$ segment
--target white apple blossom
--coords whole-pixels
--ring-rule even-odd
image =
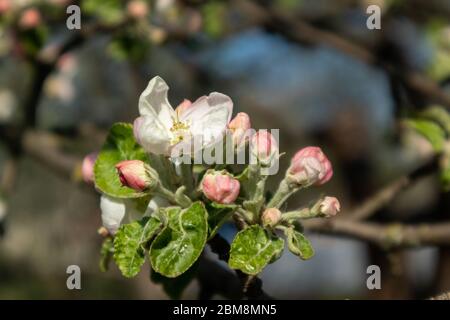
[[[169,88],[163,79],[158,76],[151,79],[147,87],[140,96],[139,103],[140,117],[134,121],[134,134],[137,141],[146,151],[151,153],[176,157],[183,153],[194,153],[217,142],[223,137],[232,114],[233,104],[231,98],[221,93],[214,92],[202,97],[191,103],[186,99],[175,111],[168,101],[167,95]]]

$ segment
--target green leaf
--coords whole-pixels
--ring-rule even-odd
[[[103,241],[100,253],[100,257],[99,266],[101,272],[106,272],[108,269],[110,261],[114,251],[113,248],[113,239],[110,237],[108,237]]]
[[[284,247],[284,240],[280,238],[271,235],[259,225],[254,225],[241,231],[237,234],[231,245],[229,264],[230,268],[234,269],[238,269],[248,274],[253,275],[260,273],[267,264],[272,262],[275,258],[279,257]]]
[[[440,106],[435,105],[429,107],[424,111],[420,113],[420,117],[421,117],[434,121],[440,125],[446,132],[446,133],[450,135],[450,114],[445,108]]]
[[[437,152],[442,152],[446,137],[445,131],[437,124],[433,121],[420,119],[410,119],[405,121],[406,125],[414,129],[425,138],[430,142],[433,148]]]
[[[81,10],[89,15],[93,15],[97,17],[104,23],[111,24],[119,22],[123,18],[124,14],[124,10],[123,5],[120,0],[83,0]]]
[[[151,281],[157,284],[162,284],[163,289],[170,298],[176,300],[180,299],[183,292],[195,277],[197,273],[197,269],[198,263],[195,263],[191,268],[179,276],[175,278],[169,278],[162,275],[152,270],[151,273]]]
[[[286,232],[288,243],[288,247],[291,252],[296,255],[300,257],[301,259],[306,260],[311,259],[314,254],[314,250],[309,240],[301,233],[289,227]]]
[[[134,277],[139,271],[145,260],[145,251],[144,247],[148,241],[152,239],[160,229],[162,223],[157,219],[153,217],[145,217],[138,221],[135,221],[129,224],[125,224],[120,227],[114,239],[114,259],[117,265],[125,277]]]
[[[122,186],[115,166],[118,162],[125,160],[140,160],[148,162],[148,157],[144,150],[138,145],[133,136],[133,128],[131,124],[120,123],[116,123],[111,128],[105,143],[96,161],[94,168],[95,183],[97,188],[102,192],[113,197],[124,198],[136,198],[148,195],[142,192],[138,192],[130,188]]]
[[[229,205],[212,202],[213,203],[207,204],[208,220],[209,233],[208,240],[214,237],[223,224],[230,218],[232,214],[236,209],[237,205]]]
[[[179,276],[189,269],[199,257],[206,243],[208,231],[207,216],[207,212],[202,202],[197,202],[192,204],[189,208],[182,210],[179,208],[170,208],[165,210],[168,219],[168,223],[161,233],[154,240],[150,248],[150,259],[153,269],[157,272],[167,277],[172,278]]]

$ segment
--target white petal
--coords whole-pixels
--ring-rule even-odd
[[[200,97],[183,115],[183,121],[188,121],[190,124],[190,131],[192,135],[192,139],[201,139],[202,143],[202,147],[210,146],[221,139],[226,131],[227,125],[231,119],[233,104],[231,100],[228,96],[218,93],[212,93],[207,97]]]
[[[228,117],[227,120],[227,124],[231,119],[233,108],[233,103],[230,97],[223,94],[217,92],[213,92],[208,96],[203,96],[199,98],[193,103],[191,107],[186,110],[182,115],[182,121],[191,120],[192,124],[196,120],[197,120],[203,117],[208,113],[212,112],[213,110],[217,110],[226,109]]]
[[[139,99],[139,111],[142,116],[152,116],[156,118],[165,126],[167,130],[171,128],[175,114],[174,110],[168,101],[168,97],[167,96],[169,88],[165,81],[158,76],[156,76],[150,80],[146,88],[142,93]]]
[[[170,136],[168,130],[154,117],[149,115],[142,117],[143,119],[136,134],[137,135],[136,139],[140,144],[147,152],[151,152],[155,154],[161,154],[166,155],[169,153],[170,141]]]
[[[101,215],[103,225],[110,233],[114,235],[117,231],[125,215],[126,211],[126,206],[124,202],[120,199],[109,197],[103,194],[100,201]]]

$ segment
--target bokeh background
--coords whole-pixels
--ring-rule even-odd
[[[98,265],[102,237],[96,231],[101,225],[98,193],[81,181],[80,164],[84,155],[100,148],[110,125],[117,121],[131,122],[138,114],[137,103],[139,95],[153,75],[161,75],[170,86],[170,101],[175,106],[185,98],[193,100],[214,90],[233,97],[235,112],[248,112],[255,128],[280,128],[280,150],[286,153],[281,162],[281,170],[285,170],[294,151],[306,145],[320,145],[332,161],[336,175],[323,189],[301,192],[288,204],[294,209],[318,197],[318,192],[335,195],[341,200],[343,215],[388,183],[410,172],[422,164],[433,151],[427,141],[402,125],[402,119],[432,104],[450,106],[446,85],[450,71],[450,2],[446,0],[312,0],[236,1],[170,0],[141,1],[97,0],[69,1],[0,0],[0,159],[1,177],[0,298],[5,299],[133,299],[168,299],[161,286],[150,281],[148,264],[135,279],[124,279],[114,265],[105,273],[100,272]],[[288,253],[262,273],[263,289],[275,298],[294,299],[402,299],[425,298],[450,289],[450,250],[445,247],[421,247],[410,250],[388,251],[356,239],[311,233],[310,237],[316,252],[315,258],[305,262]],[[430,173],[402,191],[369,219],[382,223],[395,222],[412,223],[444,221],[450,214],[449,197],[441,188],[437,174]],[[372,264],[380,265],[382,273],[382,290],[368,290],[366,268]],[[74,263],[82,269],[82,290],[68,290],[66,268]],[[81,6],[81,30],[68,30],[66,9],[71,3]],[[374,4],[381,8],[381,30],[369,30],[366,25],[368,6]],[[196,299],[201,291],[200,282],[194,279],[181,298]],[[221,233],[230,240],[235,230],[228,224]],[[281,177],[273,177],[270,183],[273,189]],[[217,293],[212,298],[225,298]],[[214,261],[214,254],[205,254]]]

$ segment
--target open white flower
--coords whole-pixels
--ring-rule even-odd
[[[220,93],[214,92],[207,96],[201,97],[192,103],[186,99],[175,111],[168,101],[167,95],[169,88],[163,79],[158,76],[151,79],[147,87],[140,96],[139,103],[139,111],[141,116],[134,121],[134,134],[137,141],[148,152],[171,156],[179,156],[179,150],[190,150],[191,153],[212,145],[217,142],[223,137],[232,114],[233,104],[229,97]]]

